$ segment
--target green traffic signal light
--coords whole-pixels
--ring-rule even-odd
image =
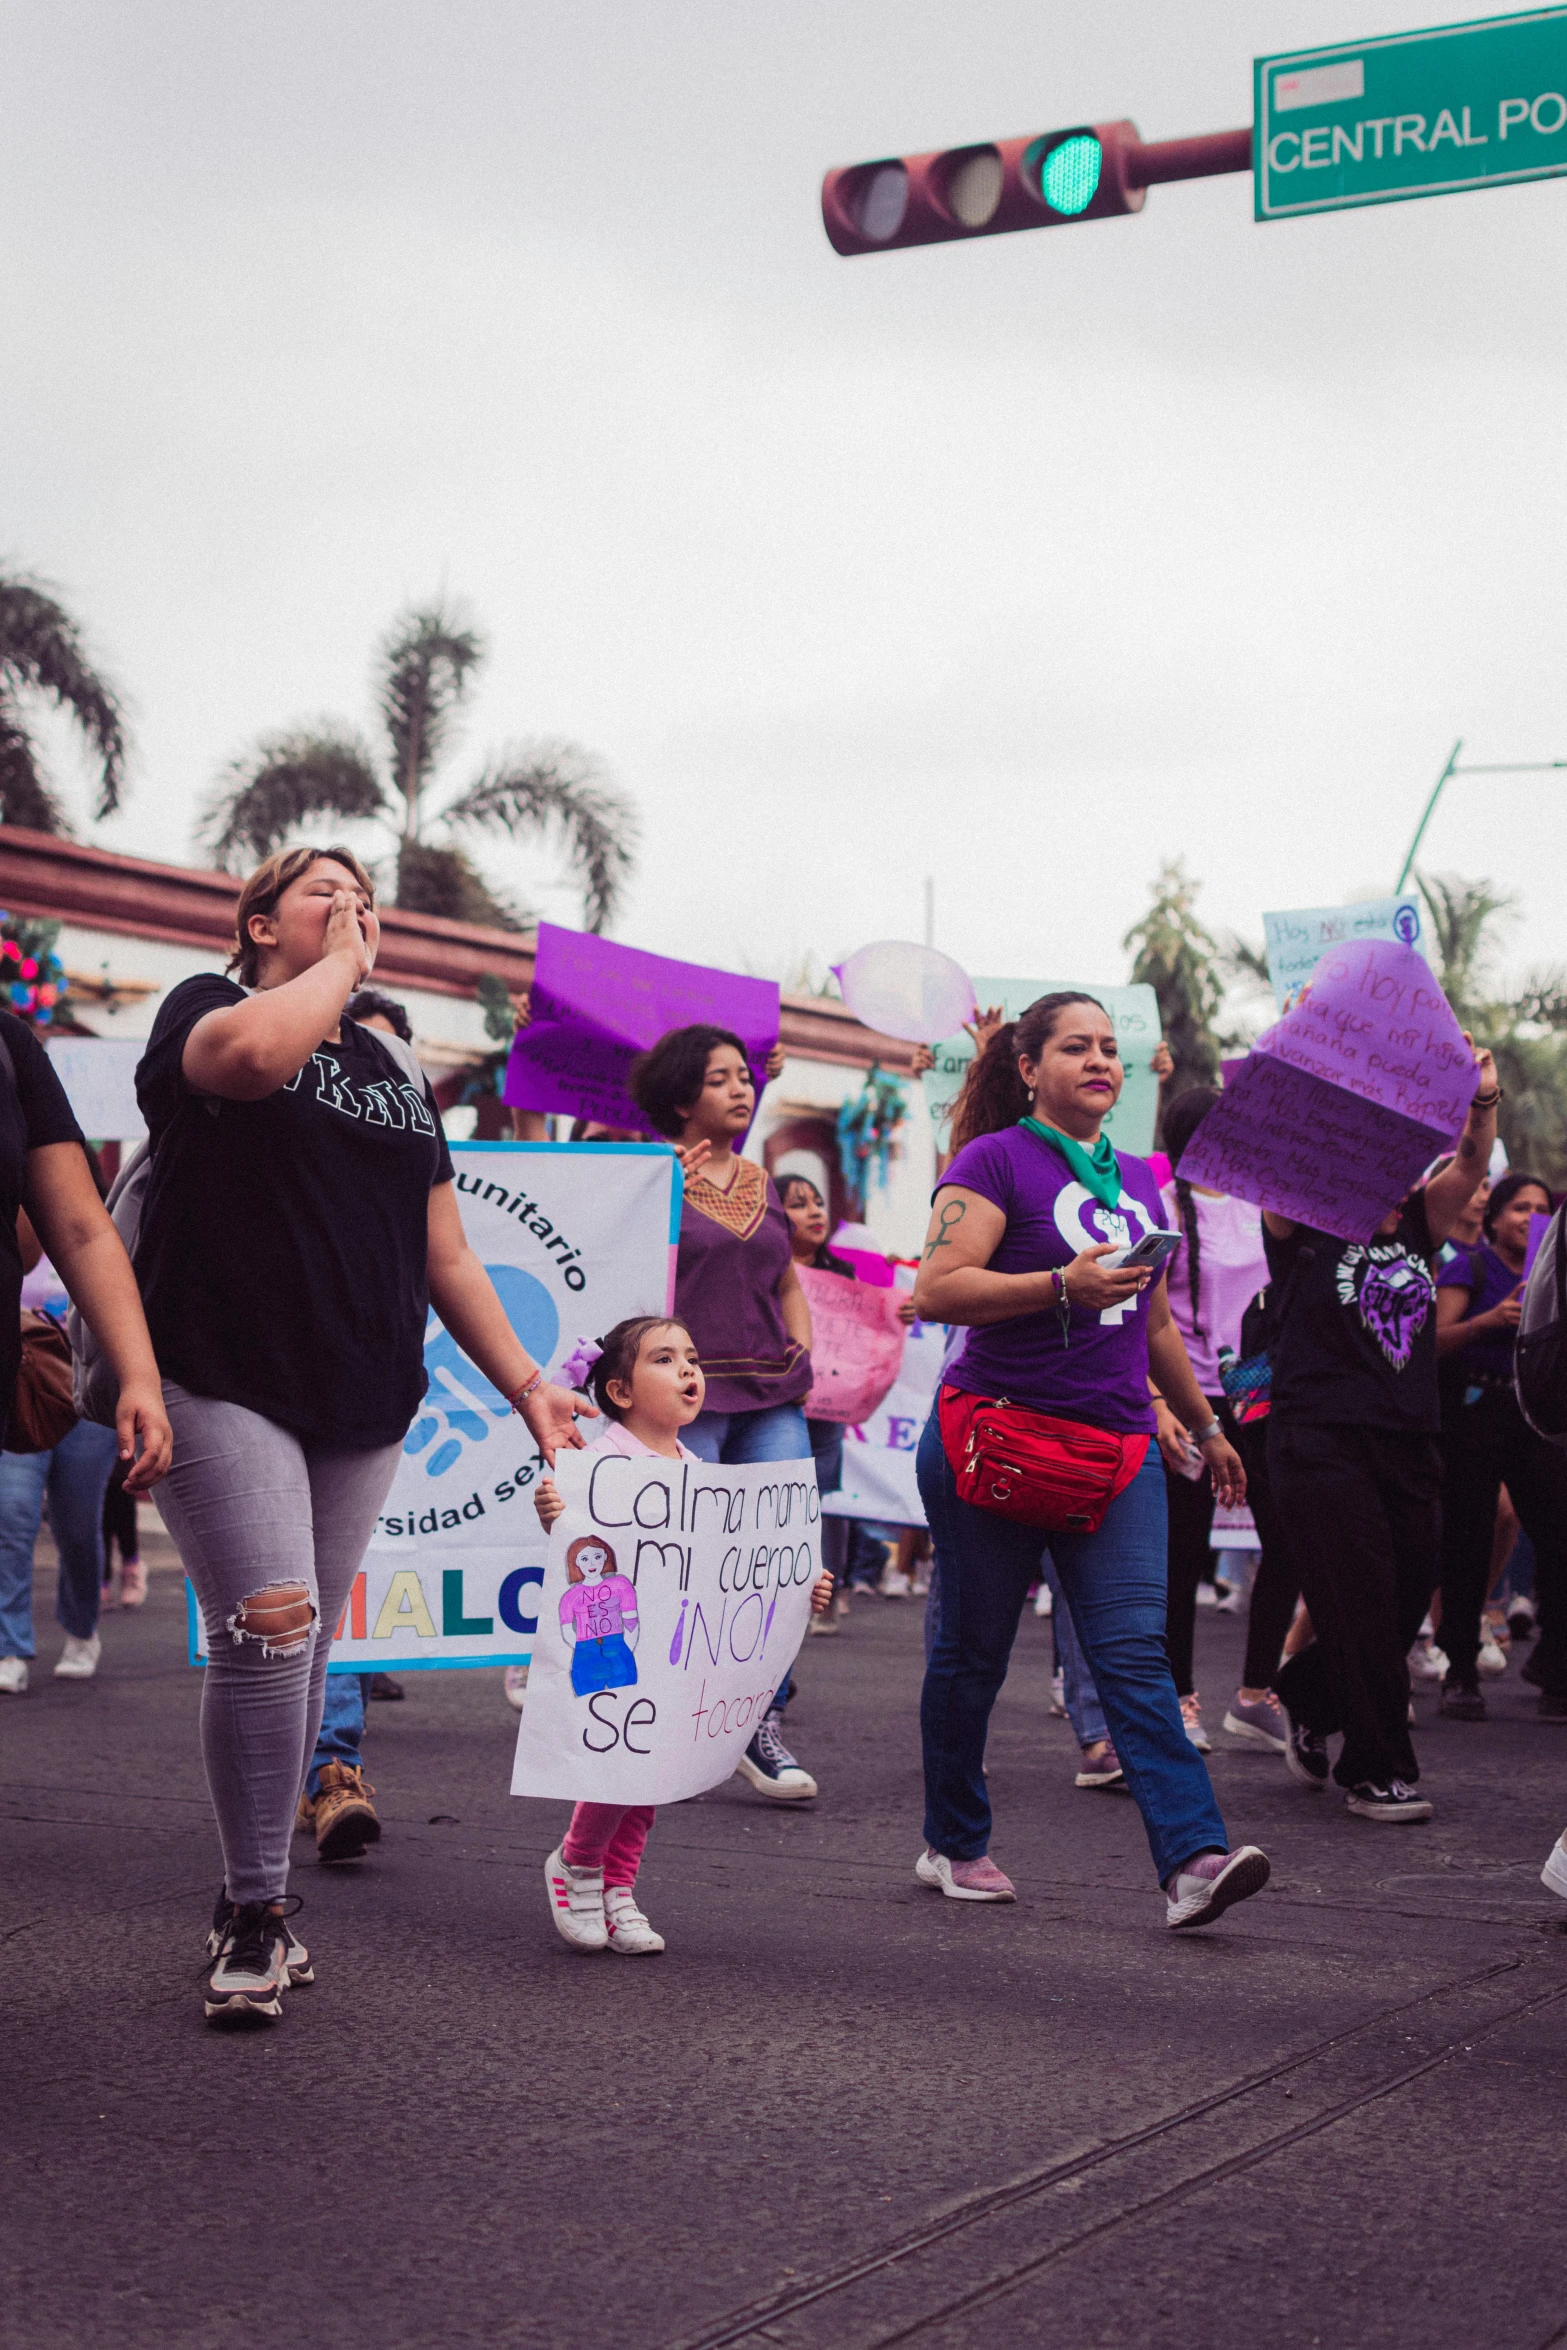
[[[1041,194],[1052,211],[1069,218],[1081,215],[1091,204],[1099,188],[1103,163],[1103,149],[1099,139],[1087,131],[1072,133],[1052,147],[1042,140],[1026,159],[1027,166],[1036,174]]]

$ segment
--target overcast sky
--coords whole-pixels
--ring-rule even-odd
[[[197,797],[257,730],[324,713],[367,726],[370,648],[399,605],[444,589],[465,601],[493,647],[450,780],[509,739],[561,734],[595,749],[641,806],[646,849],[620,935],[655,949],[784,976],[878,936],[920,936],[923,876],[935,874],[938,942],[977,973],[1114,978],[1159,860],[1184,853],[1213,926],[1260,933],[1260,912],[1391,888],[1425,795],[1459,734],[1473,759],[1567,758],[1563,577],[1566,185],[1554,182],[1257,227],[1244,177],[1153,190],[1138,218],[843,261],[821,232],[818,181],[832,163],[1129,114],[1150,139],[1247,123],[1253,55],[1468,16],[1471,7],[1407,0],[772,0],[252,0],[6,0],[0,114],[1,550],[59,584],[133,702],[138,751],[129,813],[93,838],[185,860]],[[1453,784],[1429,840],[1434,869],[1490,875],[1521,893],[1514,962],[1567,957],[1567,775]],[[537,852],[489,861],[531,904],[573,922],[579,904]]]

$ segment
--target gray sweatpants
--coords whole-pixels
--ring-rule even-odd
[[[221,1840],[228,1898],[236,1903],[276,1900],[285,1891],[294,1816],[319,1729],[330,1642],[400,1457],[400,1444],[365,1451],[318,1446],[242,1406],[201,1396],[166,1381],[162,1390],[174,1433],[174,1465],[158,1490],[158,1505],[202,1608],[208,1656],[200,1711],[203,1758]],[[315,1614],[307,1633],[274,1643],[233,1624],[244,1603],[269,1587],[291,1582],[305,1586]]]

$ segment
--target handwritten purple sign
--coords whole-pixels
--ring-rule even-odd
[[[758,1091],[764,1081],[763,1066],[780,1032],[780,990],[775,983],[675,960],[541,922],[531,997],[531,1021],[513,1041],[502,1096],[508,1104],[525,1109],[567,1113],[615,1127],[644,1131],[647,1119],[626,1090],[631,1062],[669,1030],[700,1022],[729,1028],[741,1037]]]
[[[1389,1209],[1413,1186],[1434,1154],[1432,1141],[1451,1142],[1462,1126],[1479,1079],[1473,1054],[1423,957],[1397,942],[1365,942],[1323,955],[1297,1005],[1262,1038],[1195,1134],[1179,1165],[1182,1176],[1348,1240],[1368,1241]]]

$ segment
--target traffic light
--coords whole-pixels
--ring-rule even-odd
[[[826,173],[822,190],[822,216],[831,245],[844,256],[1109,217],[1140,211],[1151,183],[1251,169],[1251,130],[1144,145],[1133,122],[1122,120],[840,167]]]

